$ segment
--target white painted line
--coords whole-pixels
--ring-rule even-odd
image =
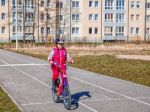
[[[78,103],[85,107],[89,109],[94,112],[98,112],[98,111],[92,108],[81,102]]]
[[[86,81],[84,81],[80,79],[76,78],[72,76],[71,75],[72,78],[79,81],[83,83],[85,83],[92,86],[96,87],[100,89],[102,89],[111,93],[113,93],[124,97],[137,102],[150,106],[150,104],[146,102],[133,98],[123,94],[116,92],[106,88],[99,86],[96,85],[88,82]]]
[[[13,68],[27,76],[30,77],[40,83],[50,88],[52,87],[48,85],[38,79],[27,73],[13,66],[10,66]],[[8,66],[10,64],[4,61]]]
[[[128,98],[117,98],[115,99],[97,99],[85,100],[81,100],[81,102],[91,102],[104,101],[111,101],[124,100],[131,100]],[[133,97],[136,99],[149,99],[150,97]]]
[[[40,105],[53,104],[55,102],[47,102],[43,103],[33,103],[21,104],[23,106],[29,106]]]
[[[47,64],[9,64],[5,65],[0,65],[0,67],[12,67],[17,66],[15,67],[20,66],[40,66],[49,65]],[[6,64],[6,63],[5,62],[5,64]]]

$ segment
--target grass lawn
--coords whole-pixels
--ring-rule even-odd
[[[148,86],[150,86],[150,61],[132,60],[122,59],[118,59],[112,56],[104,55],[100,56],[84,56],[76,57],[74,58],[75,62],[73,66],[76,67],[90,71],[94,72],[99,73],[113,77],[114,77],[126,80],[137,83],[142,84]]]
[[[0,112],[21,112],[17,107],[16,105],[15,107],[15,105],[8,96],[2,89],[1,87],[0,89]]]

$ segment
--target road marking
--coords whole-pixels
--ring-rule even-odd
[[[0,67],[12,67],[17,66],[15,67],[20,66],[40,66],[49,65],[47,64],[9,64],[5,65],[0,65]],[[5,64],[6,64],[6,63],[5,62]]]
[[[25,72],[13,66],[11,66],[13,68],[27,76],[30,77],[40,83],[50,88],[52,87],[48,85],[41,81],[37,78],[33,77],[32,75]],[[2,61],[6,63],[5,64],[9,65],[10,67],[9,63],[5,62],[6,61]]]
[[[83,83],[85,83],[92,86],[96,87],[100,89],[102,89],[109,92],[119,95],[131,100],[144,104],[150,106],[150,104],[140,100],[133,98],[123,94],[116,92],[106,88],[99,86],[96,85],[88,82],[86,81],[84,81],[80,79],[76,78],[72,76],[71,75],[72,78],[79,81]]]
[[[90,107],[83,103],[79,101],[79,105],[80,104],[85,107],[89,109],[94,112],[98,112],[98,111]]]
[[[40,105],[53,104],[55,102],[47,102],[43,103],[33,103],[21,104],[23,106],[29,106]]]

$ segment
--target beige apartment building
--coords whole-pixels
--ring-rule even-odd
[[[150,0],[0,0],[0,41],[15,41],[16,37],[21,41],[25,41],[27,40],[39,42],[46,41],[53,41],[54,38],[59,36],[64,37],[66,41],[70,41],[74,42],[79,41],[98,42],[111,41],[134,41],[138,40],[143,41],[150,41]]]

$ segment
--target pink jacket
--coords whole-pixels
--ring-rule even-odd
[[[48,57],[48,61],[53,61],[57,63],[58,64],[62,65],[66,64],[66,61],[69,61],[70,63],[71,59],[68,53],[65,48],[59,49],[56,47],[54,47],[51,51]]]

